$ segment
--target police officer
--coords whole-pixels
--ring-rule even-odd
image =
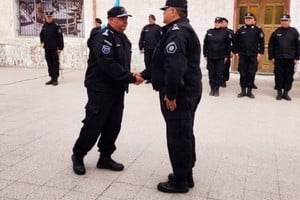
[[[268,54],[269,52],[269,59],[272,60],[275,65],[274,73],[275,75],[275,89],[277,90],[277,94],[276,99],[280,101],[283,97],[285,100],[292,101],[288,93],[291,90],[293,81],[294,67],[295,64],[300,57],[300,40],[298,31],[294,28],[290,26],[290,14],[284,14],[280,19],[281,27],[277,28],[272,34],[269,41]]]
[[[256,74],[258,63],[262,54],[264,53],[264,34],[261,28],[257,27],[255,24],[256,20],[254,14],[250,13],[246,13],[245,16],[245,25],[244,25],[238,29],[235,35],[234,46],[234,52],[239,59],[239,64],[238,69],[240,73],[240,79],[241,93],[237,94],[239,98],[246,96],[252,98],[256,98],[252,92],[254,85],[255,74]]]
[[[102,20],[99,18],[95,18],[95,27],[91,30],[90,37],[90,39],[92,35],[96,32],[100,30],[101,30]]]
[[[142,31],[141,32],[139,42],[139,46],[140,52],[144,54],[144,60],[146,68],[148,68],[150,67],[154,49],[160,38],[161,34],[161,27],[155,23],[156,19],[154,15],[152,14],[150,14],[148,18],[149,24],[143,27]],[[150,81],[146,81],[146,83],[150,83]]]
[[[150,70],[145,70],[142,74],[143,78],[148,79],[152,78],[152,82],[153,88],[159,92],[161,111],[166,123],[167,131],[167,144],[171,163],[173,171],[168,177],[168,181],[159,183],[157,187],[159,191],[170,193],[183,193],[188,192],[189,188],[194,186],[192,171],[196,161],[195,144],[195,140],[193,130],[194,118],[196,109],[201,97],[202,89],[202,76],[200,68],[200,59],[201,49],[198,37],[187,19],[187,0],[167,0],[165,6],[161,8],[164,12],[163,17],[165,25],[162,29],[162,36],[159,43],[154,52],[153,59],[153,63]]]
[[[223,76],[223,81],[221,87],[227,87],[226,82],[229,81],[230,75],[230,73],[231,59],[233,55],[232,52],[231,52],[230,57],[230,58],[226,60],[224,67]],[[230,51],[233,51],[232,50],[233,42],[234,32],[233,30],[228,28],[228,19],[224,17],[222,19],[221,27],[228,31],[230,39]]]
[[[87,89],[88,99],[86,107],[86,115],[78,138],[73,148],[73,153],[72,157],[73,165],[73,170],[75,174],[82,175],[86,172],[83,160],[84,157],[97,141],[100,134],[101,134],[98,144],[100,155],[97,165],[97,168],[107,169],[115,171],[123,171],[124,165],[115,161],[111,158],[112,153],[116,150],[115,142],[120,131],[124,105],[124,94],[128,89],[128,83],[137,83],[139,78],[134,76],[130,71],[131,51],[131,44],[124,32],[127,26],[129,16],[124,7],[113,7],[107,12],[108,18],[108,26],[103,30],[89,39],[88,46],[90,50],[85,80],[85,85]]]
[[[63,33],[63,32],[60,26],[54,22],[53,15],[53,11],[47,11],[46,13],[45,11],[46,19],[46,23],[44,24],[40,33],[40,41],[42,45],[45,50],[45,57],[47,62],[49,75],[51,78],[48,82],[44,83],[47,85],[51,85],[51,84],[55,86],[58,85],[59,69],[59,55],[63,49],[64,48]]]
[[[226,62],[230,59],[231,44],[231,36],[227,30],[222,28],[221,24],[223,19],[220,17],[215,17],[215,27],[208,30],[204,38],[203,51],[204,56],[207,60],[207,67],[209,74],[209,82],[211,89],[209,96],[219,96],[219,88],[223,82],[223,78],[224,66]]]

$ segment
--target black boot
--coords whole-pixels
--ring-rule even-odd
[[[277,90],[277,93],[276,100],[281,100],[283,96],[282,91],[283,90]]]
[[[236,96],[239,98],[246,96],[246,88],[242,87],[241,93],[240,93]]]
[[[192,174],[188,176],[188,184],[189,188],[193,188],[194,187],[194,183],[193,176]],[[173,181],[174,181],[174,177],[175,178],[173,173],[170,173],[168,176],[168,180]]]
[[[51,85],[53,83],[53,79],[51,78],[50,80],[45,83],[45,85]]]
[[[255,97],[253,93],[252,94],[252,89],[250,88],[248,88],[247,92],[247,96],[250,98],[254,99]]]
[[[214,96],[219,96],[219,88],[215,88],[214,91]]]
[[[216,95],[215,94],[214,88],[211,88],[209,95],[212,96]]]
[[[289,98],[288,91],[284,90],[283,96],[282,96],[285,100],[290,101],[292,100],[290,96]]]
[[[180,180],[180,181],[174,176],[173,180],[170,180],[166,182],[161,182],[157,185],[157,189],[162,192],[169,193],[187,193],[189,190],[189,186],[187,180]]]
[[[108,169],[114,171],[122,171],[124,169],[124,165],[120,163],[118,163],[115,161],[109,156],[100,156],[100,157],[97,164],[97,168],[104,169]]]
[[[73,163],[73,170],[75,174],[80,175],[84,175],[86,172],[85,165],[84,167],[83,157],[80,157],[73,154],[71,158]]]
[[[53,79],[52,84],[53,86],[57,86],[58,84],[58,80],[57,79]]]

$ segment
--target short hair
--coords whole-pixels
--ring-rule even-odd
[[[187,9],[184,8],[174,7],[176,10],[180,18],[188,16],[187,15]]]
[[[154,20],[155,22],[156,19],[154,15],[152,14],[150,14],[149,17],[150,18]]]
[[[95,21],[100,24],[102,24],[102,20],[100,18],[96,18]]]

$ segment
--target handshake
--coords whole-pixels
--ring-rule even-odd
[[[144,82],[144,80],[139,72],[134,72],[133,75],[135,77],[136,81],[134,84],[137,85],[139,85]]]

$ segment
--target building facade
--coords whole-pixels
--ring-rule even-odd
[[[0,66],[44,67],[46,67],[46,63],[44,57],[44,52],[40,45],[38,34],[40,28],[42,24],[39,20],[38,13],[46,9],[54,9],[57,14],[55,17],[64,29],[65,37],[65,48],[61,56],[60,60],[62,68],[85,68],[88,54],[86,43],[93,25],[94,17],[100,17],[104,23],[107,23],[106,13],[114,4],[116,0],[1,0],[2,5],[0,9],[2,21],[0,24]],[[300,16],[296,14],[300,7],[300,1],[293,0],[204,0],[189,0],[189,18],[200,39],[202,42],[207,29],[213,27],[215,17],[218,16],[226,17],[229,21],[229,27],[235,30],[243,23],[243,16],[245,12],[250,11],[257,15],[257,24],[263,28],[266,34],[266,49],[269,36],[273,29],[279,26],[279,17],[284,13],[289,13],[292,17],[292,25],[299,30],[300,26]],[[162,12],[158,9],[164,5],[165,0],[121,0],[121,5],[124,6],[133,17],[129,19],[129,23],[126,33],[133,45],[132,54],[132,66],[133,70],[140,70],[144,68],[143,57],[139,52],[138,47],[138,42],[141,30],[144,25],[148,23],[148,14],[155,14],[158,24],[163,25],[162,20]],[[267,59],[267,53],[264,59],[260,64],[259,71],[268,73],[272,71],[272,66]],[[202,58],[201,67],[205,69],[205,62]],[[233,65],[232,70],[237,69]]]

